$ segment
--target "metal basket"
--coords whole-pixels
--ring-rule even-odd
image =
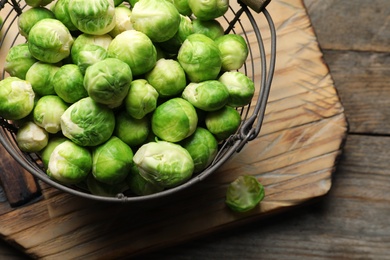
[[[219,20],[225,29],[225,33],[234,33],[241,34],[247,42],[249,53],[247,61],[240,70],[253,80],[258,93],[249,105],[237,109],[241,112],[242,122],[237,132],[220,144],[219,151],[213,162],[202,172],[194,176],[184,184],[158,193],[142,196],[130,196],[121,193],[114,197],[96,196],[77,186],[67,186],[50,179],[45,172],[39,154],[21,152],[17,145],[16,138],[17,126],[0,116],[0,142],[15,160],[35,177],[51,186],[74,195],[90,199],[112,202],[144,201],[175,193],[203,180],[218,169],[222,165],[235,153],[239,152],[247,143],[257,137],[261,129],[274,72],[276,51],[276,33],[272,19],[265,7],[255,15],[262,15],[265,19],[270,39],[268,46],[271,54],[267,54],[263,38],[252,10],[245,4],[239,1],[233,8],[231,3],[228,12]],[[17,21],[18,15],[29,8],[24,1],[13,1],[0,0],[1,15],[4,21],[0,27],[2,34],[0,41],[0,49],[8,51],[13,46],[19,43],[25,42],[25,38],[18,33]],[[0,68],[0,80],[8,76],[3,65]],[[244,28],[243,20],[250,22],[251,28]],[[4,54],[0,59],[0,65],[4,63],[5,59]],[[4,8],[8,3],[9,11]],[[255,53],[259,53],[260,57],[256,57]],[[260,74],[259,78],[255,77]]]

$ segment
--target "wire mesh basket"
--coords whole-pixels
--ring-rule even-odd
[[[20,150],[16,141],[16,134],[19,127],[11,121],[0,117],[0,142],[15,160],[35,177],[51,186],[68,193],[81,197],[103,201],[118,202],[144,201],[175,193],[203,180],[224,164],[234,153],[238,153],[246,144],[257,137],[261,129],[274,72],[276,51],[276,33],[272,19],[265,7],[259,12],[254,12],[245,4],[240,1],[236,3],[231,3],[225,15],[219,19],[226,33],[241,34],[246,41],[249,49],[248,59],[240,70],[255,82],[256,93],[250,104],[244,107],[237,108],[241,115],[241,124],[237,132],[219,144],[218,154],[210,165],[202,172],[193,176],[190,180],[176,187],[164,190],[150,195],[138,196],[121,193],[114,197],[109,197],[91,194],[88,190],[76,185],[65,185],[53,180],[46,174],[39,153],[27,153]],[[30,8],[24,1],[7,1],[1,0],[0,5],[2,18],[0,48],[2,54],[0,58],[0,80],[9,76],[4,68],[5,55],[10,48],[17,44],[26,42],[26,39],[18,32],[18,15]],[[258,25],[259,17],[265,21],[265,27],[269,36],[268,45],[266,46]]]

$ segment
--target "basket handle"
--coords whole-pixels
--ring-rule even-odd
[[[240,1],[249,7],[256,12],[259,13],[272,1],[270,0],[242,0]]]

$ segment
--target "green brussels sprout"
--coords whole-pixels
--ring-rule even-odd
[[[7,54],[6,59],[4,65],[4,70],[9,73],[10,76],[17,77],[21,79],[25,79],[26,75],[27,72],[32,65],[37,62],[37,58],[36,60],[31,54],[29,50],[28,45],[27,43],[23,43],[21,44],[15,45],[10,48]]]
[[[232,210],[236,212],[245,212],[250,210],[256,207],[263,199],[265,195],[264,188],[262,184],[258,180],[258,179],[253,176],[247,175],[240,176],[229,185],[227,189],[225,202],[228,207]]]
[[[106,106],[95,102],[91,97],[86,97],[72,104],[64,113],[61,117],[61,127],[63,135],[71,140],[75,143],[82,146],[94,146],[102,144],[110,138],[115,128],[115,116],[113,111]]]
[[[37,125],[33,122],[27,122],[20,127],[16,135],[16,141],[20,150],[26,152],[38,152],[45,148],[48,143],[49,138],[49,134],[42,128]]]
[[[164,188],[160,186],[153,182],[149,181],[142,177],[136,165],[132,165],[130,173],[126,179],[126,183],[128,184],[130,191],[136,195],[142,196],[147,195],[153,194],[164,190]]]
[[[39,61],[34,63],[27,72],[25,77],[28,82],[30,82],[35,93],[40,96],[48,95],[52,95],[56,94],[52,83],[53,81],[52,79],[60,67],[54,64]]]
[[[213,40],[215,40],[220,37],[224,35],[224,29],[218,20],[213,19],[211,20],[203,21],[205,20],[194,19],[193,22],[193,27],[194,33],[204,34]]]
[[[60,118],[65,111],[69,107],[60,97],[53,95],[47,95],[40,98],[39,99],[36,104],[33,111],[33,117],[34,123],[46,130],[48,133],[55,134],[61,130],[61,125]]]
[[[40,152],[40,154],[44,168],[47,169],[48,167],[49,162],[51,154],[55,148],[56,147],[63,142],[68,140],[68,139],[62,136],[56,136],[50,137],[49,135],[49,139],[47,144]]]
[[[73,64],[66,64],[61,66],[54,75],[52,79],[52,83],[55,93],[63,100],[68,103],[73,103],[89,95],[84,87],[84,77],[80,69],[77,65]]]
[[[129,188],[126,182],[122,182],[118,184],[112,185],[100,182],[94,178],[95,177],[91,174],[87,176],[86,182],[87,188],[90,192],[91,194],[100,196],[109,197],[116,197],[123,193],[125,191],[129,189]]]
[[[226,86],[229,92],[229,100],[227,104],[231,106],[236,107],[244,106],[250,103],[254,95],[255,90],[254,83],[251,79],[241,72],[237,71],[229,71],[223,73],[218,80]]]
[[[216,139],[213,134],[206,129],[202,127],[198,127],[194,133],[194,134],[187,138],[182,141],[180,145],[187,150],[190,154],[193,160],[194,164],[194,173],[198,173],[204,170],[214,159],[217,154],[218,150],[218,143]]]
[[[34,105],[35,94],[30,83],[27,81],[20,79],[16,77],[8,77],[0,81],[0,116],[6,119],[11,120],[18,120],[23,118],[27,116],[33,111]]]
[[[190,16],[192,13],[192,11],[189,5],[188,0],[171,0],[174,5],[181,15],[188,16]]]
[[[107,58],[92,65],[87,68],[84,78],[84,86],[88,93],[89,97],[90,97],[97,102],[107,105],[110,107],[117,107],[122,104],[123,101],[128,93],[132,79],[132,73],[130,67],[124,62],[115,58]]]
[[[218,141],[223,140],[227,138],[231,135],[235,133],[239,127],[241,122],[241,118],[239,112],[235,109],[229,106],[226,106],[216,111],[212,111],[207,113],[205,119],[206,128],[216,137]]]
[[[72,22],[81,32],[93,35],[101,35],[106,34],[112,30],[115,25],[115,6],[113,0],[96,0],[92,1],[78,0],[70,0],[68,6],[70,18]]]
[[[70,54],[71,47],[74,41],[72,36],[70,32],[66,26],[58,20],[50,18],[46,18],[37,22],[31,29],[29,33],[28,39],[28,43],[29,49],[32,55],[37,59],[44,62],[51,63],[56,63],[68,57]]]
[[[140,175],[147,180],[152,182],[164,188],[171,188],[179,185],[187,181],[192,176],[194,168],[194,163],[188,151],[179,145],[170,142],[161,141],[157,142],[151,142],[143,145],[138,149],[133,158],[134,164],[138,167]]]
[[[135,147],[140,145],[144,143],[149,135],[150,131],[150,121],[148,117],[144,117],[140,119],[137,119],[130,116],[126,111],[122,111],[116,115],[116,123],[114,133],[114,135],[121,139],[124,142],[131,147]]]
[[[134,76],[141,75],[150,70],[154,67],[156,63],[157,55],[156,49],[153,43],[144,33],[134,30],[129,30],[121,33],[114,38],[110,44],[108,48],[108,57],[116,58],[121,60],[128,64],[131,69]]]
[[[217,80],[208,80],[198,83],[191,83],[187,85],[182,93],[182,98],[188,101],[195,107],[201,109],[205,111],[214,111],[220,109],[226,105],[229,99],[229,94],[228,90],[225,85]]]
[[[94,148],[93,147],[92,156],[93,163],[92,166],[92,173],[95,179],[103,183],[111,185],[120,184],[118,183],[124,182],[127,176],[130,172],[131,167],[133,163],[133,151],[129,146],[116,136],[112,136],[109,140],[102,144]]]
[[[70,0],[57,0],[55,4],[52,9],[52,10],[54,14],[55,18],[62,22],[70,31],[76,31],[78,30],[71,20],[69,10],[69,4]]]
[[[222,64],[222,69],[226,71],[237,70],[241,68],[245,62],[248,56],[248,47],[245,40],[241,35],[235,34],[226,34],[216,39],[215,41],[219,49],[221,54]]]
[[[116,19],[114,28],[108,33],[113,37],[115,37],[119,34],[127,30],[129,30],[133,29],[132,22],[131,24],[131,19],[132,11],[126,6],[119,6],[115,8]]]
[[[229,0],[188,0],[188,4],[196,18],[202,20],[210,20],[223,16],[227,11],[229,7]]]
[[[93,45],[89,44],[90,45],[85,45],[79,49],[78,53],[73,61],[80,69],[81,73],[85,75],[87,68],[96,63],[105,60],[108,56],[107,51],[102,47],[97,45]]]
[[[158,106],[154,112],[151,120],[152,130],[154,134],[163,140],[171,142],[178,142],[193,134],[196,129],[198,121],[197,114],[195,109],[191,103],[182,98],[172,98]]]
[[[50,10],[44,7],[34,7],[32,8],[22,12],[18,17],[18,27],[19,33],[27,39],[30,31],[33,26],[39,21],[46,18],[55,18],[55,17],[54,13]]]
[[[182,92],[186,86],[187,82],[186,79],[186,75],[183,69],[180,64],[176,60],[170,59],[166,59],[162,58],[157,61],[153,69],[145,74],[145,78],[158,92],[160,97],[169,97],[176,96]]]
[[[199,82],[207,80],[211,80],[216,79],[219,73],[220,73],[222,61],[221,62],[220,53],[218,47],[213,40],[206,36],[202,34],[195,34],[195,33],[188,36],[184,42],[179,50],[177,59],[184,70],[190,81],[195,82]]]
[[[77,61],[77,56],[80,50],[81,50],[87,45],[95,45],[101,47],[105,50],[107,51],[108,47],[112,40],[112,38],[109,34],[97,35],[91,35],[83,33],[78,36],[75,39],[71,49],[71,56],[74,63],[77,63],[74,61]]]
[[[132,81],[130,85],[130,89],[124,101],[125,107],[128,114],[137,119],[141,119],[151,112],[155,110],[157,106],[157,102],[159,94],[145,79],[137,79]]]
[[[49,4],[55,0],[27,0],[25,1],[28,6],[34,7],[45,6]]]
[[[179,49],[188,36],[194,33],[192,21],[190,18],[191,17],[180,15],[181,18],[178,30],[176,34],[171,38],[166,41],[162,42],[161,41],[158,45],[162,50],[173,55],[177,55]]]
[[[86,148],[78,145],[68,140],[57,145],[51,153],[48,165],[47,174],[49,177],[61,183],[70,185],[79,183],[85,180],[90,172],[92,168],[92,156],[90,151]]]
[[[167,1],[155,0],[139,0],[134,6],[132,10],[132,14],[131,21],[135,30],[142,32],[148,36],[153,42],[162,42],[166,41],[174,36],[178,30],[181,18],[180,19],[180,14],[172,2]],[[150,19],[151,16],[154,19]]]

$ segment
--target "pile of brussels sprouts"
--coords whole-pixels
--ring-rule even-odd
[[[0,81],[0,116],[13,122],[18,128],[16,136],[17,143],[22,151],[39,153],[48,176],[65,185],[79,185],[85,187],[93,194],[105,196],[114,196],[125,191],[135,195],[147,195],[180,185],[207,167],[216,156],[219,143],[236,132],[241,122],[241,117],[236,108],[247,105],[254,95],[254,85],[251,79],[239,71],[248,57],[248,47],[241,35],[226,34],[218,20],[228,9],[228,0],[131,0],[127,2],[119,0],[25,0],[29,7],[18,18],[19,33],[26,38],[26,42],[12,47],[8,52],[4,68],[10,76]]]

